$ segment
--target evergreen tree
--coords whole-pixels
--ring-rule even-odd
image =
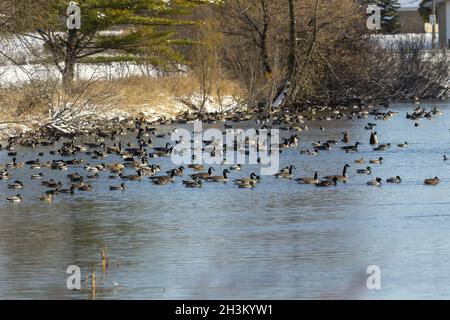
[[[74,77],[75,64],[82,59],[89,59],[100,62],[117,61],[128,61],[147,62],[157,65],[180,62],[182,58],[176,49],[177,45],[189,44],[194,42],[188,39],[176,39],[176,26],[192,25],[193,21],[185,20],[186,15],[197,5],[204,2],[200,0],[87,0],[79,1],[79,6],[81,10],[81,29],[67,30],[66,25],[68,0],[48,0],[44,2],[37,0],[41,4],[35,9],[40,19],[33,18],[32,25],[26,25],[28,33],[43,40],[52,57],[53,62],[61,73],[65,84],[70,84]],[[30,0],[17,0],[18,7],[22,3]],[[22,12],[25,17],[30,16],[31,12]],[[119,29],[124,32],[110,32]]]
[[[394,34],[400,32],[400,26],[398,10],[400,8],[400,4],[398,0],[361,0],[357,1],[364,6],[372,5],[370,4],[376,5],[381,8],[381,33],[388,34]]]

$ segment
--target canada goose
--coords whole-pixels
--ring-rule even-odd
[[[347,168],[351,167],[347,164],[345,164],[342,175],[337,175],[325,176],[324,179],[329,180],[334,180],[335,177],[336,179],[336,181],[343,182],[347,182],[348,178],[347,172]]]
[[[125,180],[138,181],[142,179],[143,175],[143,171],[141,170],[137,170],[137,174],[135,175],[130,175],[126,176],[121,173],[122,174],[119,174],[120,177]]]
[[[343,135],[344,135],[342,140],[341,141],[346,144],[348,144],[350,141],[350,136],[348,132],[349,131],[344,131]]]
[[[74,194],[75,192],[75,186],[72,185],[70,188],[71,189],[61,189],[60,188],[59,193],[70,194]]]
[[[117,186],[110,186],[110,191],[124,191],[126,187],[125,183],[121,183],[121,185]]]
[[[354,160],[354,163],[360,164],[364,164],[366,160],[363,158],[359,159]]]
[[[403,148],[404,148],[408,147],[408,142],[406,142],[398,144],[398,147]]]
[[[197,178],[201,179],[205,179],[212,176],[212,172],[216,170],[212,167],[210,167],[206,173],[204,172],[193,174],[190,175],[190,177],[194,179]]]
[[[22,202],[22,200],[23,200],[21,195],[19,193],[18,195],[6,198],[6,201],[11,203],[15,203]]]
[[[327,142],[323,143],[325,144],[319,146],[315,146],[314,149],[316,152],[319,151],[330,151],[331,149],[331,147],[329,143]]]
[[[386,180],[387,183],[401,183],[401,181],[402,181],[400,176],[395,176],[397,177],[393,177]]]
[[[372,186],[381,186],[382,182],[382,179],[378,177],[375,179],[367,182],[367,185]]]
[[[375,159],[369,160],[370,165],[371,164],[382,164],[384,160],[383,157],[379,157],[378,159]]]
[[[347,146],[341,147],[341,150],[348,152],[346,153],[353,152],[357,152],[358,150],[358,146],[361,144],[358,142],[356,142],[354,146]]]
[[[295,179],[298,183],[303,184],[315,184],[319,183],[318,174],[318,172],[315,172],[314,177],[303,177]]]
[[[250,183],[251,181],[260,182],[261,178],[254,173],[251,173],[250,177],[248,178],[242,178],[233,180],[234,183],[237,184],[241,184]]]
[[[225,183],[228,182],[228,178],[227,173],[231,173],[228,169],[224,169],[223,171],[223,175],[221,176],[211,176],[206,178],[206,181],[213,182],[221,182]]]
[[[338,181],[336,177],[335,176],[332,180],[328,180],[320,181],[320,182],[316,184],[314,184],[318,187],[328,187],[335,186],[337,185],[337,181]]]
[[[372,145],[376,145],[380,142],[378,142],[377,132],[372,132],[370,136],[370,144]]]
[[[295,169],[295,168],[292,164],[290,167],[289,165],[289,170],[287,172],[283,170],[276,174],[275,173],[275,177],[279,178],[292,179],[293,177],[293,169]]]
[[[252,180],[251,180],[247,182],[243,182],[237,183],[238,187],[241,188],[251,189],[255,187],[256,187],[257,183],[256,181]]]
[[[175,170],[172,170],[170,174],[170,175],[163,176],[159,176],[149,177],[150,180],[156,185],[165,185],[169,183],[174,182],[174,178],[176,174],[175,175]]]
[[[440,183],[440,179],[437,177],[433,178],[426,179],[424,180],[424,184],[429,185],[436,185]]]
[[[184,175],[184,168],[185,170],[184,166],[179,166],[181,167],[172,170],[166,171],[167,174],[171,174],[173,170],[174,173],[174,176],[180,176],[180,177]]]
[[[370,166],[366,167],[368,168],[362,169],[358,169],[357,172],[359,174],[371,174],[372,172],[372,170]]]
[[[53,195],[51,194],[46,194],[46,195],[38,197],[37,199],[40,201],[45,202],[52,202],[53,198]]]
[[[16,181],[12,184],[8,184],[8,188],[11,189],[23,189],[23,184],[22,182],[17,180],[18,181]]]

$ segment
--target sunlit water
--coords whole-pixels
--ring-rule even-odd
[[[441,156],[449,152],[450,134],[450,109],[441,104],[444,115],[428,120],[421,120],[421,126],[415,128],[413,121],[404,119],[406,112],[412,110],[411,105],[393,106],[400,114],[388,121],[377,121],[380,142],[391,142],[394,147],[382,153],[374,152],[368,142],[370,133],[363,127],[374,118],[307,122],[309,130],[300,134],[301,149],[311,148],[311,141],[340,140],[346,127],[354,140],[362,143],[358,154],[346,154],[336,147],[315,157],[300,154],[295,148],[282,152],[280,166],[296,165],[295,176],[312,176],[317,169],[322,175],[340,174],[345,163],[351,164],[349,183],[333,188],[319,188],[268,176],[253,190],[241,189],[232,184],[205,183],[203,189],[187,189],[181,183],[182,178],[168,186],[155,186],[146,179],[140,182],[127,182],[128,188],[125,192],[110,192],[108,187],[121,182],[107,179],[109,172],[100,173],[101,178],[93,182],[94,192],[57,196],[53,204],[40,203],[35,198],[45,192],[39,181],[29,181],[30,169],[12,170],[13,179],[0,182],[0,299],[92,299],[92,293],[66,290],[66,270],[69,265],[80,265],[83,280],[89,267],[97,270],[98,287],[95,299],[242,299],[397,298],[450,298],[450,162],[444,162]],[[7,204],[3,199],[18,192],[7,189],[7,183],[17,179],[25,180],[24,203],[16,205]],[[377,264],[381,269],[381,290],[367,290],[366,285],[366,267]],[[357,158],[373,159],[384,156],[384,165],[372,165],[374,172],[371,176],[355,174],[356,169],[367,166],[352,163]],[[399,175],[405,181],[399,185],[367,186],[365,182],[378,176],[384,179]],[[79,167],[60,172],[42,168],[46,179],[53,178],[68,182],[67,174],[83,170]],[[45,150],[20,149],[18,162],[36,159],[38,151]],[[106,275],[102,274],[100,252],[105,246],[108,250],[109,269]],[[258,172],[258,165],[245,165],[241,172],[232,173],[231,178],[247,176],[253,171]],[[163,172],[174,167],[169,158],[160,158],[150,162],[162,165]],[[439,186],[424,186],[423,179],[438,176],[443,180]],[[92,164],[120,161],[119,157],[111,156],[102,161],[86,160]],[[11,162],[5,151],[0,151],[0,163]],[[409,147],[403,150],[395,145],[408,140]],[[164,145],[165,139],[157,139],[157,145]],[[58,159],[58,156],[47,156],[46,160]],[[120,285],[113,290],[112,280]],[[282,131],[287,136],[292,132]]]

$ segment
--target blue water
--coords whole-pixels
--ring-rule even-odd
[[[35,199],[45,191],[38,181],[28,180],[31,172],[28,168],[12,170],[13,179],[0,182],[0,299],[93,299],[91,291],[71,291],[66,288],[66,268],[70,265],[81,266],[83,281],[88,271],[96,270],[98,286],[95,299],[326,299],[450,298],[450,161],[444,162],[441,155],[450,154],[450,109],[445,102],[438,106],[445,114],[429,120],[421,120],[419,128],[404,116],[413,109],[411,103],[392,106],[400,114],[387,121],[376,121],[380,142],[391,142],[393,147],[384,152],[375,152],[369,144],[370,131],[363,129],[367,122],[375,122],[372,116],[366,119],[319,121],[306,121],[309,130],[299,133],[301,149],[311,149],[312,142],[330,139],[340,140],[343,129],[348,129],[354,142],[361,141],[360,153],[346,154],[337,147],[314,156],[301,155],[297,149],[284,150],[280,159],[282,167],[292,164],[296,166],[295,176],[312,176],[317,169],[322,175],[341,174],[344,164],[349,163],[349,182],[333,188],[319,188],[265,175],[262,182],[252,190],[240,189],[231,183],[223,184],[206,183],[202,189],[187,189],[181,183],[182,178],[167,186],[155,186],[146,179],[140,182],[127,182],[128,188],[125,192],[109,192],[109,185],[120,184],[118,180],[107,180],[109,172],[100,173],[101,178],[93,181],[94,192],[57,196],[52,204],[41,203]],[[6,188],[8,183],[16,179],[24,180],[23,203],[12,205],[1,200],[18,192]],[[374,159],[380,156],[386,159],[382,165],[372,165],[373,175],[356,175],[356,169],[368,166],[352,163],[357,158]],[[366,269],[371,264],[381,268],[381,290],[368,290]],[[402,184],[370,187],[365,183],[378,176],[384,179],[399,175],[403,180]],[[45,179],[53,178],[68,182],[65,176],[75,171],[82,172],[82,166],[63,172],[46,169],[35,171],[44,173]],[[37,158],[37,152],[51,149],[19,149],[18,162]],[[258,169],[258,165],[244,165],[242,170],[231,174],[231,178],[243,177]],[[102,273],[100,252],[105,246],[108,250],[109,268],[106,274]],[[151,162],[162,166],[163,172],[174,167],[169,158],[158,158]],[[424,186],[423,179],[438,176],[443,180],[438,186]],[[87,159],[91,164],[116,162],[121,159],[112,156],[100,161]],[[5,151],[0,151],[0,163],[12,162]],[[396,144],[408,141],[409,148],[398,148]],[[163,127],[159,131],[168,132],[173,127]],[[164,145],[165,139],[157,139],[157,145]],[[43,159],[58,159],[58,156],[47,156]],[[217,173],[221,172],[222,166],[216,165]],[[289,131],[280,131],[284,135],[291,135]],[[115,289],[111,281],[119,282]],[[214,125],[223,129],[223,123]]]

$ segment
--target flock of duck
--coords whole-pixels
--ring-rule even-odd
[[[165,138],[168,134],[159,132],[157,126],[168,123],[148,123],[142,119],[134,119],[101,129],[94,130],[82,136],[44,132],[32,135],[10,138],[6,146],[0,145],[0,152],[6,152],[11,161],[0,165],[0,180],[10,180],[6,187],[20,193],[6,198],[7,202],[18,203],[24,200],[19,191],[26,188],[28,183],[39,183],[44,189],[44,193],[35,200],[50,202],[60,194],[71,194],[94,191],[94,181],[102,175],[119,182],[108,186],[110,191],[125,191],[128,187],[127,182],[147,179],[155,185],[163,186],[175,182],[177,177],[189,177],[180,179],[186,188],[203,188],[206,183],[226,183],[231,182],[240,188],[252,189],[262,182],[262,178],[253,172],[247,177],[240,177],[230,180],[229,175],[233,172],[240,172],[243,164],[231,165],[224,160],[222,164],[222,175],[215,175],[215,167],[206,167],[202,164],[191,164],[174,168],[161,172],[161,165],[150,164],[150,159],[167,157],[169,162],[174,149],[169,142],[163,147],[154,146],[154,138]],[[289,132],[290,137],[286,137],[276,148],[281,154],[286,149],[297,149],[300,154],[315,155],[332,150],[333,146],[342,145],[338,148],[343,152],[357,154],[360,142],[352,143],[350,133],[344,130],[340,141],[330,139],[324,142],[313,143],[309,149],[300,149],[298,133],[309,130],[305,121],[360,118],[364,119],[372,116],[377,120],[387,120],[396,115],[394,111],[387,111],[389,104],[383,104],[378,107],[370,107],[356,106],[352,108],[310,108],[306,112],[276,115],[256,118],[255,123],[261,128],[276,128]],[[275,174],[275,178],[293,180],[301,184],[307,184],[319,187],[333,187],[349,181],[349,164],[345,164],[341,174],[320,177],[319,171],[310,177],[294,177],[295,165],[289,165]],[[46,147],[50,149],[49,154],[61,159],[47,161],[38,159],[19,161],[20,157],[25,157],[15,148],[19,145],[31,148]],[[407,113],[406,118],[415,121],[415,126],[419,126],[419,118],[432,118],[443,113],[436,107],[427,112],[417,101],[413,114]],[[379,143],[376,123],[368,122],[364,129],[371,131],[369,142],[375,152],[384,151],[395,146],[388,143]],[[354,164],[368,166],[355,170],[358,175],[372,175],[374,166],[383,164],[383,156],[367,160],[363,158],[354,159]],[[209,114],[202,120],[212,123],[227,120],[233,122],[255,120],[252,114],[238,113],[226,118],[219,114]],[[400,175],[383,180],[380,176],[366,182],[370,186],[381,186],[384,182],[394,184],[403,183]],[[67,181],[60,181],[43,173],[40,169],[63,171],[70,170],[66,176]],[[32,170],[30,181],[17,180],[14,173],[25,168]],[[112,156],[121,157],[121,161],[91,165],[83,157],[102,161]],[[202,151],[208,150],[211,154],[217,153],[215,140],[203,141]],[[437,177],[424,179],[425,185],[437,185],[441,180]],[[261,150],[263,145],[253,143],[246,138],[244,146]],[[122,136],[135,134],[135,141],[126,143],[121,140]],[[192,119],[183,117],[169,123],[189,123]],[[408,142],[396,143],[396,148],[408,148]],[[92,143],[78,142],[87,137],[96,141]],[[38,156],[42,158],[47,155],[39,151]],[[233,126],[224,124],[224,130]],[[444,155],[444,162],[449,159]]]

